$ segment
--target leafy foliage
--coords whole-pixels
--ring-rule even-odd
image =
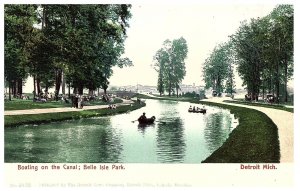
[[[43,4],[39,6],[27,5],[6,5],[5,8],[5,69],[5,73],[6,81],[12,82],[17,78],[25,79],[28,74],[34,77],[37,89],[37,93],[39,93],[42,85],[47,89],[55,84],[56,98],[58,96],[63,78],[65,78],[68,84],[73,87],[75,92],[82,94],[83,88],[94,90],[101,87],[106,90],[109,83],[109,79],[113,72],[111,67],[116,66],[122,67],[127,66],[132,66],[132,62],[127,58],[120,58],[124,51],[124,41],[126,38],[126,28],[129,27],[128,20],[131,17],[130,10],[131,5],[119,4],[111,5],[107,4],[87,5],[77,5],[73,4],[63,5],[53,5]]]
[[[170,41],[169,39],[165,40],[163,44],[163,48],[159,49],[156,53],[154,57],[155,63],[154,68],[158,73],[158,83],[157,88],[161,95],[165,90],[168,91],[169,96],[176,91],[178,98],[178,91],[180,88],[180,84],[183,79],[186,75],[185,64],[184,60],[186,59],[188,51],[187,42],[182,36],[181,38]]]
[[[225,43],[217,46],[210,55],[205,61],[203,70],[204,76],[204,80],[206,85],[205,87],[206,89],[211,88],[217,91],[218,93],[223,92],[224,86],[224,82],[227,78],[226,88],[229,92],[229,89],[233,91],[234,85],[233,77],[232,56],[231,44],[227,43]]]

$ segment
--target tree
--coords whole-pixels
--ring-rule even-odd
[[[167,51],[162,48],[158,50],[153,59],[155,61],[154,68],[158,73],[158,77],[157,90],[159,91],[160,95],[160,96],[164,93],[165,89],[164,80],[165,82],[165,70],[166,65],[169,61],[169,59]]]
[[[154,68],[158,73],[158,91],[162,94],[166,90],[168,91],[168,95],[171,96],[171,94],[176,88],[177,96],[178,98],[178,92],[179,86],[186,74],[185,68],[185,64],[184,60],[186,59],[188,51],[186,40],[182,37],[171,41],[169,39],[165,40],[163,44],[163,48],[159,49],[154,57],[155,62]]]
[[[15,96],[22,93],[23,80],[27,78],[27,66],[29,54],[28,47],[28,42],[32,35],[33,29],[33,24],[37,18],[35,17],[36,11],[35,13],[36,6],[32,5],[5,5],[4,9],[5,13],[5,61],[5,79],[8,83],[9,89],[9,100],[11,100],[11,92]]]
[[[122,67],[127,66],[131,66],[132,62],[127,58],[120,58],[124,51],[124,41],[126,38],[126,28],[129,27],[128,21],[131,16],[130,11],[131,5],[121,4],[117,5],[51,5],[43,4],[38,6],[32,5],[5,5],[5,78],[11,90],[17,85],[22,88],[22,81],[28,73],[34,77],[34,93],[40,93],[43,86],[47,91],[49,87],[55,85],[55,96],[57,100],[60,88],[64,77],[68,83],[70,95],[70,87],[74,87],[74,93],[83,93],[83,89],[87,88],[92,91],[101,86],[106,92],[109,82],[109,77],[113,74],[112,67],[116,66]]]
[[[244,22],[240,27],[236,34],[232,38],[235,48],[237,55],[238,65],[237,69],[247,88],[248,92],[251,96],[252,100],[257,99],[260,91],[261,83],[261,74],[264,70],[266,65],[265,56],[265,52],[267,45],[265,36],[266,26],[264,20],[256,19],[252,19],[250,23],[248,24]]]
[[[185,39],[182,37],[179,39],[177,39],[173,40],[172,49],[173,53],[171,59],[174,65],[174,82],[176,90],[176,94],[178,98],[178,91],[180,88],[180,84],[186,75],[185,64],[184,60],[186,59],[188,51],[187,43]]]
[[[275,56],[274,61],[276,64],[276,76],[277,74],[276,83],[276,93],[279,97],[280,81],[280,73],[281,68],[283,69],[284,87],[285,87],[284,92],[284,101],[287,102],[287,83],[288,79],[292,76],[293,72],[293,35],[294,27],[293,29],[294,23],[294,11],[292,5],[279,5],[271,12],[270,17],[270,21],[272,25],[271,36],[273,37],[271,43],[273,44],[272,51]]]
[[[205,86],[206,89],[211,88],[219,93],[223,92],[224,86],[223,82],[226,78],[230,78],[231,77],[227,74],[232,75],[230,69],[232,69],[230,62],[232,62],[231,58],[230,47],[228,44],[224,43],[225,44],[221,44],[214,48],[214,49],[210,55],[205,61],[203,71],[204,76]],[[231,82],[230,85],[233,85],[233,79],[232,77],[229,81]]]
[[[252,19],[250,23],[243,22],[236,34],[232,35],[232,41],[234,45],[237,57],[238,71],[243,80],[245,85],[247,85],[248,93],[252,95],[252,99],[257,99],[259,93],[262,87],[263,97],[267,88],[270,94],[272,90],[274,95],[276,91],[276,97],[279,98],[281,91],[282,93],[281,87],[283,83],[285,88],[284,93],[285,102],[287,99],[287,80],[293,75],[293,7],[289,5],[280,5],[275,8],[270,15],[262,18]],[[277,98],[275,102],[280,102]]]

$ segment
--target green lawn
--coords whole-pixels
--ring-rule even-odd
[[[71,107],[71,103],[67,104],[60,101],[49,101],[44,103],[38,102],[34,102],[31,100],[24,100],[18,99],[14,99],[11,101],[6,101],[4,104],[4,109],[7,110],[19,110],[34,109],[51,108],[70,107]],[[86,102],[84,105],[105,105],[109,103],[101,101],[99,100],[95,101]],[[113,103],[121,103],[122,101],[121,99],[115,98]]]
[[[287,111],[293,113],[294,113],[294,109],[292,108],[288,108],[283,105],[273,104],[259,103],[255,102],[241,101],[226,100],[223,102],[232,103],[245,105],[256,106],[269,108],[282,110]]]
[[[4,121],[5,127],[16,126],[24,124],[35,124],[46,123],[54,121],[59,121],[71,119],[75,119],[92,117],[96,116],[115,115],[113,114],[123,113],[137,109],[141,108],[141,107],[145,106],[145,103],[137,104],[139,103],[135,103],[130,106],[131,105],[121,106],[117,107],[117,109],[103,109],[89,110],[85,110],[70,112],[51,113],[43,114],[38,114],[22,115],[4,116]]]
[[[278,135],[278,131],[277,127],[269,117],[263,113],[253,109],[244,108],[235,106],[231,106],[222,104],[206,102],[201,102],[201,103],[209,105],[221,107],[229,110],[237,117],[239,121],[239,125],[232,131],[229,137],[220,148],[213,152],[211,156],[204,160],[203,163],[278,163],[280,159],[280,152]]]

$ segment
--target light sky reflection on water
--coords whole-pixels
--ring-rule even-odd
[[[182,102],[155,100],[146,100],[147,107],[124,114],[106,117],[84,119],[37,125],[27,125],[5,129],[5,162],[29,162],[34,163],[38,162],[53,163],[115,163],[119,162],[130,163],[199,163],[209,156],[210,154],[222,145],[232,130],[239,123],[233,123],[234,117],[229,111],[214,107],[204,106],[208,109],[206,114],[194,113],[189,113],[187,110],[191,104],[186,102]],[[144,112],[146,112],[147,117],[156,116],[156,120],[155,124],[144,126],[139,126],[137,122],[131,122],[138,118]],[[193,104],[197,107],[202,107],[201,105]]]

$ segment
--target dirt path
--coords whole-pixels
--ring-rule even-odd
[[[202,101],[206,101],[220,103],[230,105],[255,109],[264,113],[277,125],[278,129],[279,138],[280,146],[280,162],[283,163],[290,163],[294,161],[294,128],[294,117],[293,113],[281,110],[269,108],[255,106],[251,106],[239,104],[229,103],[223,102],[224,98],[211,98],[206,100],[202,100]]]
[[[4,111],[4,115],[18,115],[31,114],[35,114],[52,113],[64,112],[79,111],[86,110],[101,109],[109,107],[106,105],[95,105],[93,106],[84,106],[83,109],[72,108],[68,107],[58,108],[50,108],[38,109],[20,110],[14,110]],[[117,107],[123,105],[128,105],[134,103],[130,100],[127,100],[123,99],[123,101],[124,102],[115,104]]]

